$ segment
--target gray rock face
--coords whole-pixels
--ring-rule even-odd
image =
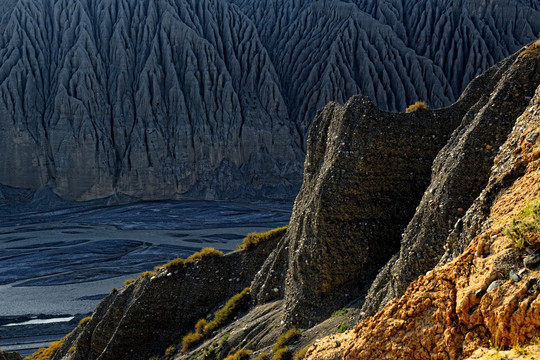
[[[55,191],[64,198],[82,200],[122,193],[141,198],[168,198],[191,191],[196,195],[212,197],[228,191],[233,197],[246,183],[259,190],[264,185],[276,187],[286,192],[299,181],[301,151],[295,143],[296,130],[289,120],[275,71],[265,49],[256,36],[257,30],[239,10],[223,2],[164,1],[93,2],[62,1],[51,4],[47,1],[19,1],[8,17],[0,48],[3,61],[0,70],[0,122],[4,135],[0,141],[1,152],[12,154],[0,163],[0,179],[4,184],[38,189],[51,179],[56,179]]]
[[[280,237],[268,241],[252,250],[232,252],[224,256],[205,257],[184,267],[160,270],[153,276],[144,277],[119,290],[113,290],[97,307],[88,323],[80,325],[69,334],[62,346],[51,359],[55,360],[64,359],[124,359],[145,360],[157,354],[161,354],[165,348],[182,338],[183,334],[193,330],[196,322],[217,310],[230,298],[248,286],[253,276],[275,246]],[[76,350],[69,351],[74,346]]]
[[[316,110],[331,100],[341,102],[358,93],[369,96],[382,110],[401,110],[417,99],[426,100],[432,108],[450,104],[476,74],[540,35],[540,10],[537,2],[496,0],[455,1],[427,0],[416,2],[388,1],[198,0],[119,1],[33,0],[11,0],[0,3],[0,130],[0,151],[6,155],[0,163],[0,183],[11,186],[36,189],[52,183],[55,192],[65,199],[86,200],[121,193],[141,199],[183,197],[292,196],[300,184],[306,135]]]
[[[388,113],[377,109],[369,99],[364,97],[353,97],[343,106],[332,102],[316,115],[308,140],[308,154],[306,158],[303,185],[297,197],[287,234],[254,281],[252,287],[255,297],[262,303],[284,295],[288,320],[295,325],[306,326],[324,319],[339,306],[359,296],[364,287],[370,284],[377,271],[399,248],[399,236],[413,214],[416,206],[429,182],[430,171],[433,160],[459,122],[463,113],[462,106],[455,106],[442,112],[425,110],[407,114]],[[275,287],[280,288],[281,292],[270,291]]]
[[[460,125],[434,161],[431,182],[422,199],[402,238],[400,251],[378,274],[369,291],[363,310],[366,314],[370,315],[381,309],[388,301],[403,294],[411,281],[430,270],[440,262],[445,263],[461,253],[478,232],[480,225],[489,215],[489,210],[499,187],[490,185],[488,193],[486,189],[492,173],[492,166],[501,146],[509,139],[518,117],[522,114],[540,83],[540,64],[537,58],[515,55],[502,62],[474,81],[462,97],[467,98],[470,93],[482,89],[483,94],[464,116]],[[511,150],[500,153],[509,154]]]

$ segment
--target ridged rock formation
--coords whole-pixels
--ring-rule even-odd
[[[540,35],[540,7],[537,2],[517,0],[475,1],[426,0],[414,2],[393,1],[247,0],[175,0],[141,1],[11,0],[0,3],[0,130],[0,151],[7,155],[0,164],[0,184],[35,189],[48,186],[65,199],[86,200],[120,193],[143,199],[160,199],[178,197],[292,196],[300,185],[305,139],[315,111],[330,101],[342,102],[358,93],[368,96],[382,109],[401,111],[414,100],[426,100],[432,108],[452,103],[473,77]]]
[[[87,323],[79,326],[67,337],[63,345],[51,359],[60,359],[66,357],[73,359],[99,359],[104,360],[121,359],[146,360],[152,356],[162,353],[165,348],[193,329],[197,320],[204,318],[232,296],[240,292],[251,283],[252,278],[276,244],[277,238],[249,251],[238,251],[223,256],[205,257],[184,267],[167,269],[163,268],[154,275],[146,276],[119,290],[114,290],[100,303]],[[73,346],[76,350],[70,351]]]
[[[456,104],[440,110],[419,110],[405,115],[377,110],[367,98],[358,95],[343,105],[331,103],[317,114],[309,136],[303,186],[296,200],[289,228],[282,239],[247,250],[201,260],[177,272],[160,271],[154,279],[146,277],[104,299],[87,324],[75,328],[53,359],[143,359],[165,353],[165,349],[191,330],[196,320],[214,310],[234,293],[250,284],[253,300],[248,311],[211,334],[209,339],[188,352],[175,354],[175,359],[218,359],[212,349],[225,342],[219,357],[234,348],[254,349],[253,357],[272,348],[278,334],[295,325],[307,330],[291,348],[295,350],[336,331],[330,312],[347,306],[359,316],[365,293],[380,266],[399,248],[399,252],[380,272],[364,302],[369,311],[396,294],[418,276],[401,298],[392,300],[380,312],[358,324],[354,334],[325,341],[310,350],[312,359],[346,359],[413,358],[461,359],[492,340],[504,345],[527,341],[540,331],[538,248],[518,249],[501,236],[503,226],[526,202],[540,192],[538,180],[540,93],[540,40],[490,69],[472,82]],[[379,286],[391,274],[390,287]],[[532,251],[533,261],[523,259]],[[528,270],[519,272],[524,263]]]
[[[456,359],[468,356],[479,347],[490,347],[489,341],[500,348],[507,348],[517,344],[528,344],[540,331],[540,267],[523,260],[530,255],[525,249],[517,249],[507,237],[501,235],[506,219],[512,219],[529,200],[537,198],[540,191],[538,177],[540,145],[537,140],[540,129],[540,86],[536,95],[516,123],[513,130],[497,155],[488,185],[477,200],[476,209],[485,207],[486,199],[493,199],[480,233],[465,251],[456,260],[421,277],[409,287],[402,299],[394,300],[373,318],[369,318],[355,328],[355,337],[345,351],[345,359],[386,359],[405,358],[418,359],[441,358]],[[521,56],[522,62],[531,61],[540,62],[540,43],[536,53]],[[515,275],[525,264],[529,268],[519,276]],[[384,345],[373,342],[377,338],[385,338]]]
[[[368,315],[372,315],[393,298],[401,296],[410,282],[433,268],[439,261],[448,247],[453,245],[460,234],[466,246],[478,230],[478,223],[485,219],[489,207],[464,217],[465,213],[485,187],[489,179],[491,167],[500,147],[508,137],[514,126],[516,118],[522,113],[540,82],[540,64],[537,59],[516,54],[484,74],[480,86],[487,90],[480,99],[465,116],[450,140],[438,155],[434,162],[430,185],[427,189],[414,215],[403,235],[400,252],[380,271],[370,290],[363,309]],[[490,199],[483,199],[489,203]]]

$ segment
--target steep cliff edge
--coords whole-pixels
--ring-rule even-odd
[[[403,296],[388,303],[381,311],[358,324],[352,332],[342,336],[340,348],[331,341],[326,341],[312,349],[308,359],[393,359],[397,358],[424,359],[460,359],[470,356],[476,351],[474,358],[481,358],[481,347],[502,349],[512,347],[525,359],[527,350],[521,350],[540,334],[540,263],[539,258],[540,243],[534,234],[522,243],[513,241],[504,229],[516,222],[524,208],[538,202],[540,192],[539,177],[539,164],[540,144],[537,140],[540,127],[540,79],[536,79],[536,93],[520,116],[512,123],[512,129],[498,151],[490,169],[488,182],[467,212],[464,223],[473,224],[456,240],[458,234],[451,234],[446,244],[447,254],[443,257],[447,262],[422,275],[408,287]],[[540,64],[540,41],[514,59],[514,70],[523,71],[533,64]],[[495,350],[490,357],[497,356]]]
[[[250,285],[252,301],[245,310],[219,327],[204,331],[205,321],[197,323],[201,339],[180,353],[175,345],[167,356],[179,359],[217,359],[228,352],[254,350],[253,356],[266,352],[286,351],[273,346],[279,334],[296,325],[303,330],[288,350],[296,350],[321,336],[336,332],[331,312],[346,306],[359,317],[362,304],[367,308],[376,298],[383,302],[421,274],[401,298],[392,300],[380,312],[357,325],[354,333],[327,341],[310,350],[313,359],[320,358],[415,358],[463,358],[492,339],[502,346],[526,341],[538,333],[539,305],[537,243],[521,249],[508,243],[501,231],[522,206],[540,192],[538,180],[538,126],[540,110],[540,47],[538,42],[504,60],[473,81],[455,105],[435,111],[421,110],[406,114],[381,112],[367,99],[358,95],[343,105],[331,103],[317,114],[309,136],[303,186],[296,200],[290,225],[283,237],[250,250],[237,251],[222,257],[204,258],[175,272],[161,270],[113,293],[101,303],[89,322],[78,326],[53,357],[57,359],[141,359],[164,353],[168,345],[177,344],[196,323],[239,290]],[[378,284],[389,272],[394,277],[390,291]],[[387,264],[372,285],[373,278],[387,260]]]

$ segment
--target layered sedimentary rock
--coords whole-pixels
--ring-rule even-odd
[[[420,203],[402,238],[400,252],[381,270],[372,286],[364,307],[367,314],[373,314],[391,299],[402,295],[410,281],[431,269],[437,264],[448,246],[452,245],[465,229],[463,237],[470,241],[478,229],[478,219],[483,220],[487,214],[478,211],[473,215],[463,216],[487,184],[494,158],[514,127],[515,119],[522,113],[540,82],[540,63],[534,58],[520,56],[516,54],[503,62],[482,77],[487,82],[482,85],[491,90],[485,93],[466,115],[448,143],[434,161],[431,182]],[[486,198],[486,202],[494,200]]]
[[[343,106],[333,103],[326,106],[316,117],[308,139],[308,154],[306,158],[303,185],[296,200],[287,235],[266,263],[253,285],[254,296],[262,303],[283,296],[287,305],[288,322],[305,326],[325,318],[339,304],[343,304],[360,295],[362,288],[370,284],[375,273],[399,247],[399,237],[410,218],[429,181],[431,165],[435,156],[444,145],[452,131],[459,123],[464,112],[461,104],[442,111],[419,111],[409,114],[388,113],[377,109],[368,98],[353,97]],[[270,291],[277,287],[281,292]]]
[[[162,268],[155,274],[140,278],[135,282],[119,290],[113,290],[98,306],[87,323],[79,325],[66,339],[63,345],[52,359],[68,358],[73,359],[146,359],[163,352],[164,348],[175,342],[194,327],[198,319],[205,318],[232,296],[240,292],[249,285],[253,277],[275,245],[278,237],[252,250],[243,252],[238,251],[224,256],[204,257],[196,262],[174,268]],[[69,351],[74,346],[77,351]]]
[[[441,110],[420,110],[403,115],[378,110],[366,97],[353,97],[344,105],[331,103],[317,114],[309,137],[303,186],[297,198],[289,227],[283,238],[251,250],[203,260],[171,275],[161,271],[154,279],[144,278],[106,298],[94,313],[88,325],[78,326],[54,358],[85,359],[144,358],[154,354],[163,354],[167,345],[180,340],[199,318],[222,303],[229,296],[250,283],[253,301],[248,312],[213,333],[205,343],[175,358],[217,358],[209,349],[226,337],[227,350],[244,347],[256,351],[253,356],[273,348],[278,334],[295,325],[307,330],[298,344],[309,344],[322,335],[335,333],[335,327],[323,326],[332,311],[348,305],[359,314],[365,293],[380,266],[399,248],[397,255],[380,271],[367,296],[364,307],[369,312],[396,295],[418,276],[401,299],[394,299],[377,314],[360,323],[348,338],[323,342],[310,352],[314,359],[341,358],[427,358],[431,357],[460,359],[494,339],[504,345],[530,340],[540,330],[538,248],[519,249],[501,235],[505,222],[540,191],[538,183],[538,138],[540,67],[540,41],[501,62],[473,81],[456,104]],[[389,279],[389,287],[381,286],[381,279]]]
[[[409,287],[402,298],[394,300],[373,318],[369,318],[355,328],[355,334],[345,350],[345,359],[400,358],[432,358],[439,356],[454,359],[466,357],[479,347],[495,346],[506,349],[517,344],[527,345],[540,331],[540,284],[538,278],[540,271],[538,264],[527,260],[535,249],[535,245],[518,248],[503,232],[506,222],[517,214],[530,200],[537,199],[540,189],[538,182],[538,163],[539,145],[537,140],[540,123],[540,86],[534,98],[520,117],[498,153],[487,185],[469,212],[469,218],[482,218],[482,226],[474,240],[455,260],[421,277]],[[537,48],[536,53],[522,56],[522,60],[540,61],[540,52]],[[385,335],[385,347],[374,343],[373,339]]]
[[[382,109],[396,111],[419,99],[427,101],[431,108],[451,104],[474,76],[540,35],[539,6],[535,1],[459,1],[425,0],[417,2],[388,1],[176,0],[140,1],[11,0],[0,3],[0,130],[0,151],[6,155],[0,163],[0,184],[35,189],[48,185],[64,199],[83,200],[122,193],[142,200],[180,197],[293,196],[300,184],[306,135],[316,111],[330,101],[342,102],[358,93],[368,96]]]

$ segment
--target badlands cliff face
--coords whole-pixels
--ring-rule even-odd
[[[297,325],[301,330],[288,350],[293,352],[325,335],[334,334],[341,318],[331,317],[332,311],[348,307],[350,325],[383,308],[338,339],[328,338],[308,351],[312,359],[372,359],[376,358],[461,359],[493,341],[502,346],[525,343],[539,333],[539,244],[516,248],[501,231],[527,202],[538,195],[538,131],[540,95],[540,41],[502,61],[474,80],[454,106],[439,110],[420,110],[406,115],[379,111],[366,97],[356,96],[343,105],[331,103],[317,114],[309,136],[303,185],[297,198],[289,228],[283,236],[249,250],[240,250],[221,257],[204,258],[174,271],[161,270],[109,295],[96,309],[91,320],[75,329],[56,353],[53,359],[146,359],[153,355],[181,359],[217,359],[240,348],[253,350],[251,357],[277,350],[273,347],[279,334]],[[207,319],[234,293],[249,285],[251,301],[235,317],[206,333],[203,338],[179,351],[184,335],[195,327],[198,317]]]
[[[455,260],[427,272],[411,284],[401,298],[392,300],[380,312],[357,325],[352,332],[341,337],[341,347],[335,347],[330,340],[312,350],[309,359],[394,359],[398,358],[417,359],[440,359],[481,358],[483,353],[486,358],[503,358],[497,349],[515,349],[505,355],[523,359],[537,358],[539,351],[537,346],[531,346],[531,354],[526,348],[540,334],[540,244],[537,237],[529,238],[520,246],[510,239],[504,229],[530,203],[539,200],[539,163],[540,145],[537,140],[540,128],[540,86],[519,117],[512,124],[512,129],[498,150],[489,173],[489,180],[464,216],[464,230],[458,235],[452,234],[444,243],[447,253],[443,258],[447,260],[459,254]],[[540,40],[531,49],[521,53],[514,63],[514,70],[537,69],[540,65]],[[407,243],[403,242],[402,253],[407,249]],[[516,83],[508,82],[506,86],[516,86]],[[498,348],[490,352],[487,347]]]
[[[0,130],[0,151],[5,155],[0,165],[0,184],[35,189],[48,185],[64,199],[86,200],[120,193],[147,200],[177,197],[293,196],[300,185],[307,133],[316,111],[330,101],[343,102],[356,93],[368,96],[383,110],[400,111],[415,100],[426,100],[432,108],[453,103],[472,78],[540,35],[540,4],[529,1],[457,1],[427,0],[412,2],[392,1],[177,0],[139,1],[13,0],[0,3]]]

